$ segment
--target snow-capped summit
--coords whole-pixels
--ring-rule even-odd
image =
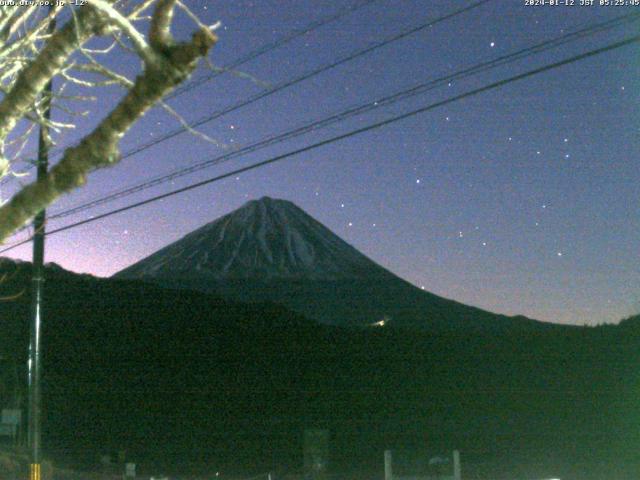
[[[341,239],[294,204],[288,201],[265,197],[250,201],[240,208],[198,229],[172,244],[118,273],[117,277],[136,278],[173,276],[186,274],[218,280],[233,279],[270,280],[275,279],[298,280],[302,279],[327,281],[364,279],[376,274],[387,275],[386,271]]]
[[[291,202],[265,197],[248,202],[238,209],[200,228],[115,275],[122,279],[139,279],[174,288],[192,289],[220,295],[233,300],[253,302],[276,302],[319,322],[345,326],[378,327],[405,327],[437,330],[498,331],[531,323],[525,319],[516,320],[455,302],[421,290],[393,274],[365,256]]]

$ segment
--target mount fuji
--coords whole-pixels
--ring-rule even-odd
[[[290,201],[265,197],[248,202],[240,208],[196,230],[114,275],[115,279],[138,279],[168,287],[197,290],[247,302],[276,302],[319,322],[342,326],[391,326],[437,330],[492,331],[517,330],[526,326],[547,327],[552,325],[520,317],[509,317],[488,312],[428,293],[403,280],[362,254]]]

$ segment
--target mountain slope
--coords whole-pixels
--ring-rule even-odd
[[[549,325],[520,317],[516,319],[494,314],[425,292],[404,281],[368,258],[291,202],[264,197],[247,203],[239,209],[194,231],[183,238],[116,274],[116,278],[145,280],[167,286],[213,292],[235,300],[250,301],[274,301],[308,317],[325,323],[346,326],[364,326],[380,324],[415,328],[496,331],[525,327],[553,328]]]
[[[357,280],[373,275],[388,278],[390,274],[338,237],[291,202],[265,197],[257,201],[251,201],[241,208],[192,232],[179,241],[172,244],[118,273],[115,277],[126,278],[144,277],[148,278],[169,277],[185,275],[189,277],[222,280],[303,280],[326,281]]]

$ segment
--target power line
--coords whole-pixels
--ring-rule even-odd
[[[278,85],[273,88],[259,93],[223,109],[210,114],[189,124],[190,128],[196,128],[253,103],[339,66],[352,61],[385,46],[405,38],[413,34],[484,5],[493,0],[481,0],[472,4],[431,20],[381,41],[377,42],[366,48],[358,50],[328,64],[319,67],[299,76]],[[122,159],[132,156],[187,131],[188,128],[180,127],[152,141],[134,148],[123,154]]]
[[[277,135],[267,137],[243,148],[152,178],[138,184],[118,190],[99,198],[51,215],[50,219],[63,218],[130,195],[238,157],[257,150],[301,135],[338,122],[353,116],[430,91],[441,85],[452,81],[456,81],[542,52],[577,39],[613,28],[618,25],[640,19],[640,12],[615,18],[608,21],[586,27],[494,59],[484,62],[449,75],[418,84],[412,87],[342,111]]]
[[[493,0],[480,0],[468,6],[428,21],[410,29],[375,43],[368,47],[351,53],[337,60],[282,83],[273,88],[259,93],[221,110],[212,113],[196,121],[189,124],[189,128],[181,127],[167,133],[145,144],[137,146],[121,155],[121,160],[139,153],[167,140],[175,137],[191,129],[199,127],[232,112],[311,78],[341,65],[354,60],[378,49],[407,37],[413,34],[481,6]],[[57,151],[58,155],[66,147],[62,147]]]
[[[220,175],[132,204],[105,213],[94,217],[83,220],[49,231],[46,235],[51,235],[75,228],[90,223],[148,204],[240,174],[266,166],[305,152],[376,129],[452,103],[463,99],[468,98],[547,71],[588,58],[636,43],[640,42],[640,34],[615,43],[541,67],[516,75],[438,102],[434,103],[346,133],[279,155],[263,161]],[[30,238],[22,242],[13,245],[0,251],[0,255],[30,241]]]
[[[165,97],[165,101],[185,93],[215,78],[226,71],[232,70],[262,55],[280,47],[327,24],[340,19],[378,0],[365,0],[340,10],[334,15],[311,23],[303,29],[295,31],[284,37],[249,53],[226,66],[219,72],[214,72],[202,78],[192,80],[187,84],[179,87]]]
[[[480,0],[472,4],[431,20],[381,41],[375,43],[368,47],[353,52],[341,58],[278,85],[273,88],[259,93],[221,110],[217,111],[189,124],[189,128],[185,127],[180,127],[161,136],[148,143],[137,146],[121,155],[121,160],[139,153],[167,140],[175,137],[191,129],[196,128],[253,103],[330,70],[343,64],[347,63],[383,47],[400,40],[420,31],[484,5],[493,0]],[[67,147],[61,147],[56,153],[60,153]]]
[[[423,23],[410,29],[373,44],[365,49],[358,50],[327,65],[322,66],[292,80],[283,83],[273,89],[258,94],[220,111],[215,112],[202,119],[168,133],[148,143],[137,146],[121,155],[121,160],[134,155],[185,132],[190,128],[196,128],[249,104],[329,70],[367,54],[377,49],[404,38],[424,29],[450,19],[488,3],[493,0],[481,0],[467,6]]]
[[[229,64],[221,68],[221,70],[191,81],[187,84],[177,88],[163,99],[169,100],[188,92],[226,72],[231,71],[252,60],[260,56],[287,44],[298,38],[346,16],[378,0],[363,0],[338,11],[334,15],[312,22],[300,30],[296,30],[271,43],[265,45],[248,53]],[[58,154],[68,147],[61,147],[51,150],[51,154]],[[6,177],[0,181],[0,186],[5,184],[16,177]],[[35,167],[32,166],[22,173],[26,172]]]

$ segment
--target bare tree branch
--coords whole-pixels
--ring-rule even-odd
[[[52,36],[40,53],[29,65],[20,72],[12,90],[0,101],[0,141],[3,141],[16,124],[32,107],[48,82],[61,70],[64,64],[80,44],[90,38],[102,21],[95,11],[89,8],[84,8],[77,16],[78,22],[69,22]]]
[[[137,77],[133,86],[121,101],[93,131],[82,140],[78,146],[66,149],[61,161],[43,178],[25,187],[0,209],[0,242],[63,194],[83,185],[89,172],[119,162],[119,141],[130,127],[149,109],[157,103],[172,89],[187,78],[196,66],[198,59],[205,56],[216,41],[216,36],[208,29],[201,29],[195,32],[191,42],[174,45],[160,42],[172,42],[170,35],[166,35],[168,10],[173,8],[173,1],[160,1],[154,15],[156,39],[151,44],[155,52],[162,60],[158,63],[146,64],[143,73]],[[55,62],[55,67],[42,65],[28,76],[45,77],[62,68],[62,57],[68,58],[69,46],[60,45],[52,51],[48,44],[47,60]],[[33,102],[17,102],[24,96],[33,95],[33,90],[27,90],[12,102],[26,110]],[[11,124],[11,116],[6,113],[7,119],[0,123],[0,136]],[[2,117],[4,100],[0,107],[0,121]],[[86,35],[87,24],[79,33]],[[92,23],[90,17],[82,22]]]
[[[159,59],[155,51],[147,43],[143,34],[138,31],[131,22],[108,2],[103,0],[89,0],[87,1],[102,13],[112,22],[116,24],[130,39],[134,47],[137,54],[148,64],[152,64],[157,63]]]

